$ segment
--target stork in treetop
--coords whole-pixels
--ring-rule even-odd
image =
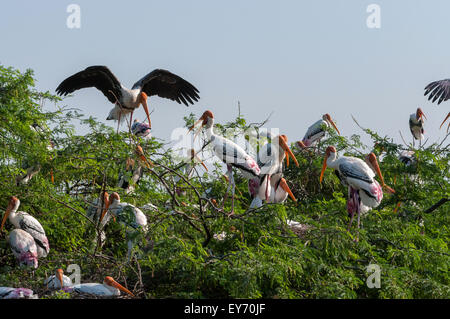
[[[15,228],[24,230],[28,233],[33,237],[36,244],[37,248],[38,257],[46,257],[50,249],[48,240],[46,236],[45,232],[42,226],[37,219],[25,212],[21,211],[17,211],[20,205],[20,201],[16,196],[12,196],[6,211],[5,212],[0,228],[0,232],[1,232],[5,224],[7,217],[12,224],[13,224]]]
[[[62,269],[57,269],[54,275],[49,276],[44,282],[44,284],[47,288],[52,289],[62,289],[66,287],[70,287],[73,286],[72,280],[67,276],[64,273]]]
[[[31,289],[25,288],[20,288],[4,287],[0,287],[0,299],[36,299],[39,297],[36,295],[34,295],[34,293]]]
[[[12,251],[18,261],[20,266],[24,265],[36,269],[38,266],[38,258],[37,247],[33,237],[25,231],[21,229],[15,229],[9,233],[8,240]]]
[[[193,85],[182,78],[166,70],[160,69],[156,69],[149,73],[139,80],[132,86],[131,90],[122,85],[115,75],[105,66],[91,66],[65,79],[56,89],[57,94],[64,96],[82,88],[94,87],[101,91],[107,98],[110,102],[116,104],[109,114],[106,120],[117,120],[119,125],[126,115],[130,114],[130,130],[131,128],[133,111],[142,105],[147,116],[148,124],[151,126],[150,116],[148,111],[147,98],[154,95],[175,101],[180,104],[182,103],[188,106],[199,100],[198,90]]]
[[[338,133],[340,136],[340,133],[337,127],[331,117],[328,113],[323,115],[321,120],[319,120],[310,126],[305,134],[302,141],[296,143],[302,148],[308,147],[312,146],[316,144],[325,136],[326,132],[326,128],[333,127]]]
[[[134,233],[143,231],[147,231],[147,218],[143,212],[138,208],[131,204],[125,202],[121,202],[119,194],[115,192],[113,192],[110,197],[110,201],[106,204],[106,210],[109,211],[116,220],[116,221],[120,223],[126,227],[127,235],[135,239]],[[133,246],[134,244],[134,239],[128,239],[128,260],[131,260]],[[107,212],[104,211],[100,219],[100,223]]]
[[[226,193],[227,195],[231,185],[232,191],[232,206],[230,215],[234,214],[235,183],[232,170],[233,167],[238,168],[245,178],[250,179],[260,176],[261,171],[255,159],[250,156],[244,149],[235,143],[213,132],[214,118],[213,113],[209,110],[204,112],[197,122],[189,129],[189,131],[193,130],[197,125],[201,123],[197,133],[194,135],[194,139],[204,126],[206,129],[207,140],[211,143],[215,155],[227,165],[227,172],[230,182],[230,184],[227,189]]]
[[[421,108],[417,108],[416,112],[411,114],[409,120],[409,125],[411,133],[413,136],[415,140],[422,140],[424,136],[423,137],[424,132],[423,123],[423,118],[427,119]]]
[[[106,276],[102,284],[98,283],[85,283],[72,286],[68,290],[69,292],[86,293],[98,296],[120,296],[121,291],[126,293],[129,295],[134,297],[134,294],[129,290],[117,282],[110,276]]]
[[[368,207],[377,207],[380,203],[383,197],[383,190],[379,183],[374,178],[375,176],[374,169],[380,178],[382,185],[388,192],[392,193],[396,192],[393,189],[386,185],[382,176],[376,157],[373,153],[368,158],[374,170],[364,161],[358,158],[343,156],[337,159],[337,152],[335,146],[329,146],[326,150],[325,157],[320,177],[320,183],[321,183],[327,166],[337,171],[337,175],[344,184],[351,188],[355,192],[350,194],[351,198],[355,202],[350,205],[354,205],[358,216],[358,229],[360,224],[361,203]],[[352,214],[348,228],[349,230],[353,220],[354,212]]]

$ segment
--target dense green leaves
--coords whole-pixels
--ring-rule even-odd
[[[247,181],[236,172],[237,192],[234,218],[226,216],[231,204],[229,197],[222,212],[221,207],[227,184],[218,165],[207,173],[187,178],[181,169],[185,164],[169,146],[154,139],[145,140],[129,135],[127,128],[121,134],[91,117],[87,118],[77,110],[60,107],[57,112],[46,112],[43,107],[44,100],[64,104],[58,98],[35,90],[31,70],[24,73],[0,66],[0,205],[4,211],[11,195],[19,197],[22,203],[20,208],[36,217],[45,228],[51,247],[49,257],[39,260],[39,268],[34,272],[18,267],[6,240],[7,234],[14,228],[9,222],[0,236],[0,286],[21,286],[31,288],[46,298],[69,298],[65,293],[52,294],[43,287],[43,280],[57,268],[66,269],[71,263],[81,266],[81,282],[101,282],[106,274],[127,285],[138,297],[221,298],[450,298],[449,261],[449,203],[427,213],[429,208],[443,198],[449,198],[449,154],[447,145],[437,143],[415,150],[417,163],[408,167],[398,160],[398,153],[405,147],[368,129],[362,131],[373,139],[374,147],[363,145],[356,133],[347,139],[330,130],[327,138],[321,141],[316,151],[299,150],[292,145],[300,166],[290,165],[284,174],[298,202],[288,199],[283,205],[269,204],[255,210],[247,210],[251,201],[247,189]],[[330,169],[326,171],[323,183],[318,182],[323,160],[323,152],[327,145],[335,145],[341,155],[362,157],[373,150],[378,157],[386,183],[397,191],[394,195],[385,193],[382,204],[364,216],[357,243],[355,227],[347,232],[346,190]],[[86,210],[92,201],[100,197],[103,191],[119,193],[122,201],[139,206],[148,218],[148,233],[131,233],[117,221],[111,221],[105,226],[106,241],[102,248],[97,243],[96,224],[85,218]],[[144,176],[133,193],[128,194],[117,186],[119,173],[125,169],[127,157],[140,162],[134,150],[140,144],[146,155],[155,165],[144,169]],[[235,122],[216,125],[215,131],[241,137],[250,127],[259,128],[239,116]],[[381,267],[381,288],[369,288],[365,282],[369,274],[365,269],[371,263]],[[25,185],[16,185],[16,176],[25,174],[28,166],[40,164],[40,171]],[[127,262],[127,239],[138,241],[135,258]],[[294,220],[306,226],[305,231],[295,231],[288,226],[287,220]],[[78,123],[89,127],[89,133],[81,136],[75,134],[74,125]],[[193,124],[196,116],[185,117],[187,128]],[[48,148],[51,139],[56,147]],[[207,146],[202,155],[209,156]],[[255,141],[249,141],[249,145],[256,147]],[[289,137],[293,143],[296,137]]]

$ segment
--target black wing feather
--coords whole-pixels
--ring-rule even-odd
[[[425,87],[425,91],[424,93],[425,97],[429,93],[428,100],[432,100],[433,104],[437,99],[438,101],[438,105],[442,102],[448,100],[450,97],[450,79],[443,79],[445,80],[441,80],[432,82]]]
[[[115,103],[116,99],[121,99],[121,84],[114,74],[105,66],[91,66],[67,78],[57,87],[56,92],[60,95],[64,96],[82,88],[94,87],[101,91],[108,99],[111,103]]]
[[[132,88],[133,89],[141,88],[141,91],[145,92],[149,96],[156,95],[160,97],[170,99],[180,104],[182,103],[186,105],[193,104],[200,98],[198,94],[200,92],[193,85],[182,78],[166,70],[160,69],[156,69],[145,76],[134,84]]]
[[[347,177],[358,179],[364,181],[368,183],[373,183],[373,179],[368,175],[361,171],[355,171],[350,163],[344,163],[346,162],[339,164],[339,169],[341,174]]]

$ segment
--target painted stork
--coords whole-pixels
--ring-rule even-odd
[[[33,299],[37,298],[37,295],[34,295],[33,291],[31,289],[25,288],[20,288],[4,287],[0,287],[0,299]]]
[[[411,133],[413,136],[415,140],[422,140],[423,138],[424,131],[423,124],[423,118],[427,119],[426,118],[425,114],[423,112],[420,107],[418,107],[416,112],[411,114],[409,120],[409,125]]]
[[[415,165],[417,161],[416,159],[415,152],[413,151],[404,150],[399,154],[398,159],[406,166]]]
[[[80,284],[72,286],[69,292],[86,293],[98,296],[120,296],[121,291],[126,293],[134,297],[134,294],[126,288],[121,285],[117,282],[110,276],[106,276],[102,284],[98,283],[88,283]]]
[[[143,137],[150,138],[151,136],[151,126],[148,124],[143,122],[139,122],[137,121],[139,120],[135,119],[131,128],[132,133],[137,136],[139,137]]]
[[[91,66],[65,79],[55,90],[59,95],[64,96],[82,88],[95,87],[103,93],[111,103],[116,104],[109,114],[106,120],[116,120],[120,123],[127,114],[131,113],[130,118],[130,126],[132,122],[133,111],[142,104],[148,120],[148,124],[151,126],[150,116],[148,111],[147,98],[154,95],[175,101],[180,104],[182,103],[188,106],[199,100],[199,91],[190,83],[178,76],[166,70],[160,69],[156,69],[146,75],[138,81],[132,86],[131,90],[122,85],[113,73],[105,66]]]
[[[107,203],[107,209],[117,221],[123,225],[127,227],[127,235],[133,237],[136,232],[145,231],[147,230],[147,219],[144,213],[138,208],[131,204],[124,202],[120,202],[120,197],[118,193],[115,192],[111,194],[109,203]],[[133,247],[133,238],[128,241],[128,259],[130,261]],[[101,217],[100,222],[106,213],[106,212],[104,211]]]
[[[277,181],[274,180],[275,182],[271,189],[272,189],[272,191],[270,197],[270,202],[273,203],[282,203],[286,200],[289,195],[294,202],[296,202],[297,201],[291,190],[288,185],[286,180],[283,178],[281,178]]]
[[[301,148],[312,146],[316,144],[325,136],[326,132],[326,128],[333,127],[338,133],[340,136],[340,132],[329,114],[328,113],[323,115],[321,120],[319,120],[310,126],[307,131],[302,141],[297,143]]]
[[[270,192],[269,188],[272,186],[271,180],[272,176],[274,177],[276,182],[279,181],[282,176],[283,172],[283,161],[286,157],[286,165],[289,166],[289,157],[291,157],[295,163],[298,168],[299,164],[296,158],[289,147],[287,143],[287,135],[279,135],[272,138],[270,143],[265,144],[260,150],[257,157],[257,162],[261,170],[260,179],[261,177],[261,184],[265,184],[266,188],[266,200],[269,200]],[[267,179],[264,179],[265,175],[267,175]]]
[[[72,280],[67,276],[64,273],[62,269],[57,269],[55,274],[50,276],[44,281],[44,286],[45,284],[47,288],[52,289],[60,289],[73,286]]]
[[[435,81],[428,84],[425,88],[424,96],[425,96],[429,93],[428,100],[434,99],[432,101],[433,104],[438,98],[439,100],[437,104],[439,105],[441,102],[446,101],[450,98],[450,79],[445,79],[443,80]],[[450,111],[440,126],[441,129],[443,125],[450,117]],[[450,127],[450,121],[447,127],[447,133]]]
[[[257,158],[257,163],[261,170],[261,173],[259,177],[249,180],[249,191],[253,199],[252,203],[249,207],[261,207],[263,199],[271,203],[271,193],[275,194],[277,190],[281,193],[282,188],[278,189],[279,183],[283,174],[283,160],[286,159],[286,165],[289,166],[289,156],[293,159],[296,165],[299,166],[298,162],[287,143],[287,135],[280,135],[272,138],[270,143],[265,143],[258,153]]]
[[[9,243],[12,251],[19,263],[19,265],[24,265],[36,269],[38,266],[38,257],[37,246],[33,237],[27,232],[21,229],[15,229],[9,233]]]
[[[20,200],[16,197],[12,196],[6,211],[3,217],[2,223],[0,227],[0,233],[3,228],[7,218],[9,217],[9,221],[13,224],[15,228],[24,230],[28,233],[33,237],[36,244],[37,248],[38,257],[46,257],[50,249],[48,240],[46,236],[45,232],[42,226],[37,219],[25,212],[21,211],[17,212],[17,210],[20,204]]]
[[[234,214],[234,207],[235,185],[232,169],[234,167],[241,171],[245,178],[250,179],[260,176],[261,171],[256,161],[250,155],[246,153],[244,149],[235,143],[213,132],[214,118],[213,113],[209,110],[204,112],[197,122],[188,130],[192,131],[197,124],[202,123],[194,137],[194,139],[204,126],[206,129],[207,138],[210,142],[213,148],[215,155],[227,165],[227,172],[230,182],[229,186],[227,188],[226,194],[228,194],[231,185],[232,193],[232,207],[230,215]]]
[[[126,195],[134,191],[136,185],[139,181],[143,175],[143,167],[140,163],[136,164],[134,160],[128,157],[126,164],[125,171],[121,171],[119,174],[118,186],[125,189]]]
[[[382,186],[390,193],[395,193],[393,189],[386,185],[383,178],[375,155],[371,153],[368,158],[371,164],[370,166],[364,161],[358,158],[342,156],[337,159],[337,152],[335,146],[329,146],[326,150],[324,161],[320,176],[320,183],[322,182],[325,170],[328,166],[337,171],[337,175],[340,179],[342,183],[350,188],[350,199],[354,202],[349,202],[347,206],[350,214],[352,210],[350,222],[348,228],[349,230],[353,220],[355,210],[358,217],[358,229],[360,224],[360,215],[363,208],[361,203],[368,207],[377,207],[380,203],[383,197],[383,190],[379,183],[374,179],[375,173],[371,167],[372,166],[376,172],[380,178]]]

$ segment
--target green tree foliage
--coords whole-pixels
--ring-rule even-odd
[[[221,207],[227,184],[218,165],[207,173],[187,178],[181,169],[186,164],[164,143],[154,138],[145,140],[130,135],[127,130],[118,134],[111,128],[91,117],[87,118],[77,110],[61,106],[64,102],[49,93],[35,91],[32,71],[21,72],[0,66],[0,207],[5,210],[11,195],[17,196],[21,201],[20,209],[36,217],[46,230],[51,249],[48,256],[39,260],[39,268],[35,271],[18,267],[6,239],[13,226],[8,223],[0,236],[0,286],[30,287],[43,298],[69,298],[68,294],[52,294],[43,285],[44,279],[58,268],[66,269],[69,264],[78,264],[81,268],[81,282],[102,282],[106,275],[112,276],[142,298],[168,297],[183,298],[450,298],[449,257],[449,205],[444,203],[449,197],[449,146],[437,143],[415,150],[416,165],[406,166],[397,159],[399,151],[405,148],[369,129],[362,130],[372,138],[374,148],[363,145],[358,134],[345,139],[331,130],[315,151],[300,150],[292,143],[300,168],[292,165],[286,169],[285,176],[298,202],[289,199],[283,204],[267,204],[258,209],[248,210],[251,201],[247,189],[247,181],[235,172],[237,186],[235,216],[227,217],[231,204],[230,199]],[[323,152],[327,145],[335,145],[340,155],[362,157],[372,150],[377,154],[387,184],[395,189],[395,195],[386,194],[380,206],[372,210],[363,218],[358,243],[355,239],[355,228],[347,232],[346,190],[330,169],[326,170],[323,184],[318,184],[323,158]],[[102,248],[97,244],[98,226],[86,217],[86,211],[93,200],[99,198],[104,191],[120,193],[121,200],[141,208],[148,218],[148,231],[132,234],[139,243],[134,259],[127,261],[126,229],[117,221],[111,221],[105,226],[106,242]],[[144,176],[133,193],[128,194],[117,186],[119,172],[125,168],[127,157],[140,161],[135,149],[139,144],[154,166],[144,167]],[[381,288],[368,288],[366,266],[377,263],[381,269]],[[242,131],[251,127],[241,115],[231,123],[216,125],[215,131],[223,133],[230,128]],[[41,169],[26,185],[16,184],[16,176],[26,173],[26,166],[39,164]],[[287,224],[288,218],[307,226],[303,232],[294,231]],[[73,124],[77,122],[90,130],[85,136],[76,135]],[[44,112],[43,103],[54,103],[59,106],[56,112]],[[193,124],[195,116],[185,117],[187,128]],[[55,148],[48,148],[50,140],[54,142]]]

